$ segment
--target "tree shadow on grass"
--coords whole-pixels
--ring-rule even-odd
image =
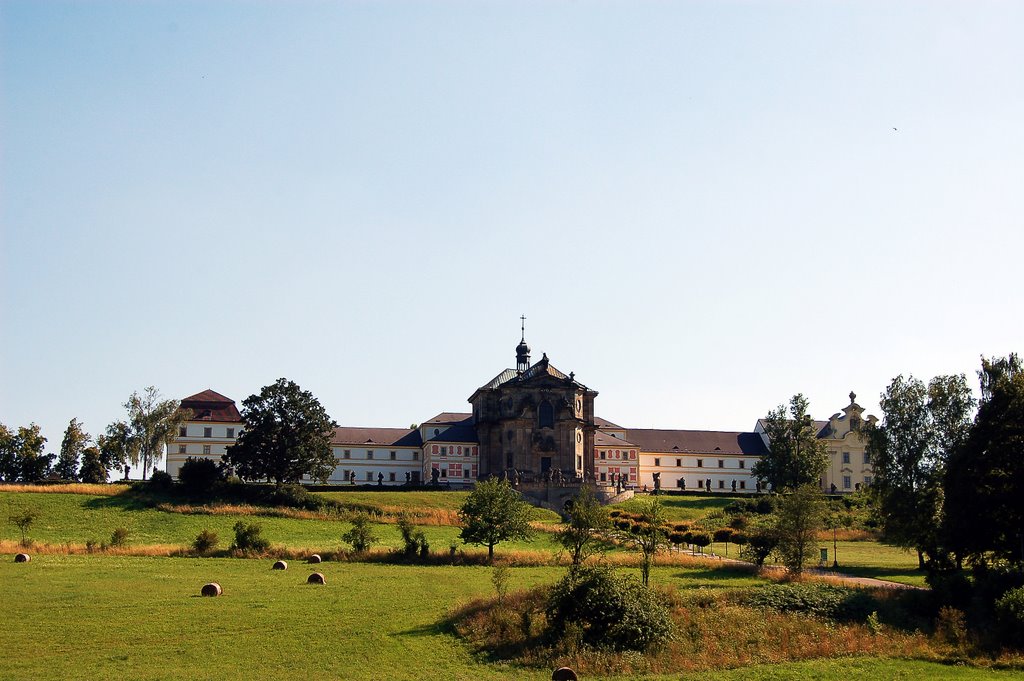
[[[83,507],[91,510],[106,509],[117,509],[123,511],[137,511],[155,508],[161,501],[152,496],[143,496],[125,493],[116,495],[98,497],[90,499],[84,502]]]

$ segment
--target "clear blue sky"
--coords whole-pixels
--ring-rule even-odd
[[[54,453],[69,419],[77,416],[94,435],[122,414],[126,396],[151,384],[176,399],[210,387],[240,401],[283,375],[312,391],[336,420],[345,425],[404,426],[446,410],[464,410],[473,390],[513,362],[522,313],[532,349],[598,391],[598,414],[626,426],[741,430],[798,391],[808,395],[814,415],[824,419],[844,406],[851,388],[870,411],[892,376],[968,372],[973,383],[980,356],[1024,351],[1021,262],[1024,222],[1024,2],[960,2],[70,2],[4,1],[0,10],[0,421],[9,426],[40,423]]]

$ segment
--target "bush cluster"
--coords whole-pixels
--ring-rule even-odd
[[[632,576],[619,576],[607,567],[583,567],[571,571],[551,589],[546,613],[551,631],[556,633],[571,632],[578,642],[598,648],[644,651],[666,642],[672,637],[674,626],[668,609],[659,599],[655,593]]]
[[[797,583],[793,584],[771,584],[750,592],[745,603],[753,607],[772,609],[781,612],[797,612],[840,621],[864,621],[879,608],[879,603],[870,593],[864,590],[819,583]]]
[[[178,473],[179,482],[186,493],[195,496],[203,496],[212,492],[225,479],[223,467],[211,459],[189,457],[181,466]]]
[[[235,541],[230,547],[232,551],[240,551],[246,553],[264,553],[270,548],[270,541],[260,535],[262,530],[261,525],[254,523],[246,523],[239,521],[233,527],[235,534]]]

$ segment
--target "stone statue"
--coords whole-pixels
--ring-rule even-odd
[[[661,487],[661,472],[654,472],[653,474],[654,488],[655,494],[660,493]]]
[[[384,477],[382,472],[379,472],[377,478],[378,486],[381,486],[383,481]]]
[[[438,468],[431,468],[431,484],[435,486],[439,484],[439,480],[440,472]]]

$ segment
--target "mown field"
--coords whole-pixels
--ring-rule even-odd
[[[247,679],[256,676],[287,681],[321,677],[360,680],[550,679],[550,671],[491,664],[474,657],[443,623],[452,605],[492,591],[490,568],[401,566],[358,563],[324,563],[316,568],[328,578],[324,587],[305,584],[311,566],[292,563],[287,571],[271,571],[270,560],[41,555],[28,564],[16,564],[5,554],[0,564],[6,623],[0,631],[0,679]],[[1014,674],[917,662],[857,658],[752,667],[715,675],[727,679],[875,679],[880,678],[991,679],[1014,678]],[[707,575],[700,569],[656,568],[653,581],[685,588],[708,584]],[[510,568],[510,586],[515,589],[551,582],[561,574],[559,567]],[[197,595],[203,583],[216,580],[225,588],[221,598],[202,598]],[[751,578],[718,574],[719,586],[748,586]],[[642,677],[655,679],[706,678],[705,674]]]

